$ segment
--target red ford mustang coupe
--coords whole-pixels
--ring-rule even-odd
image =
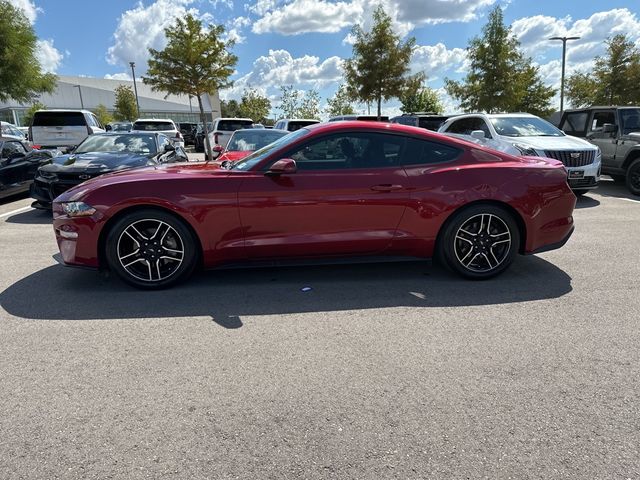
[[[210,164],[184,164],[147,167],[101,176],[67,191],[54,201],[54,228],[63,261],[67,265],[110,269],[127,282],[139,288],[164,288],[188,277],[197,266],[211,267],[271,259],[290,261],[366,256],[439,257],[449,268],[470,279],[485,279],[503,272],[518,253],[529,254],[558,248],[568,240],[574,228],[572,214],[576,199],[567,184],[567,173],[560,162],[542,158],[516,157],[415,127],[371,122],[338,122],[314,125],[291,133],[226,168]]]

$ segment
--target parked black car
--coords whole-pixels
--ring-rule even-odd
[[[53,158],[51,162],[38,168],[36,177],[31,189],[31,197],[37,200],[31,205],[36,208],[50,209],[52,200],[70,188],[96,176],[125,169],[169,162],[188,161],[188,157],[183,148],[174,146],[165,134],[149,132],[150,133],[111,133],[90,135],[71,153]]]
[[[195,138],[197,126],[198,124],[194,122],[179,122],[177,126],[184,139],[185,146],[191,145],[195,145]]]
[[[3,198],[28,191],[34,179],[37,169],[42,165],[50,161],[58,152],[46,150],[30,150],[27,145],[23,141],[12,139],[0,138],[0,198]]]
[[[196,128],[195,139],[194,143],[196,152],[204,152],[204,133],[203,124],[199,123]],[[207,127],[209,132],[213,132],[213,122],[207,122]]]

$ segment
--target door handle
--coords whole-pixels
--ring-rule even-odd
[[[404,187],[401,185],[387,184],[382,184],[378,185],[371,186],[371,190],[375,191],[388,192],[402,190]]]

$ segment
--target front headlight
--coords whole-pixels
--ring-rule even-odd
[[[71,217],[81,217],[93,215],[96,211],[96,209],[82,202],[66,202],[61,204],[63,212]]]
[[[514,147],[519,150],[520,154],[524,156],[539,156],[535,149],[534,148],[527,145],[521,144],[513,144]]]

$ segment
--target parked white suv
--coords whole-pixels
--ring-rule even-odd
[[[254,123],[252,119],[246,118],[216,118],[213,123],[213,129],[209,133],[208,137],[211,146],[220,145],[225,148],[234,131],[247,128],[252,128]]]
[[[564,164],[568,174],[568,182],[575,194],[581,195],[596,187],[599,181],[601,165],[601,153],[599,148],[584,140],[566,135],[550,123],[534,115],[523,113],[514,114],[470,114],[453,117],[446,121],[438,131],[447,135],[466,139],[499,151],[520,156],[540,156],[559,160]]]
[[[291,132],[296,131],[304,127],[315,124],[320,123],[320,120],[312,119],[279,119],[275,124],[273,128],[275,129],[286,130]]]
[[[34,114],[29,130],[28,138],[34,145],[44,149],[50,148],[52,149],[64,147],[74,147],[80,144],[86,137],[95,133],[104,133],[105,131],[95,115],[91,112],[86,110],[38,110]]]
[[[138,119],[133,124],[130,131],[133,133],[154,132],[162,133],[168,137],[176,147],[185,147],[184,140],[179,130],[173,120],[169,119]]]

